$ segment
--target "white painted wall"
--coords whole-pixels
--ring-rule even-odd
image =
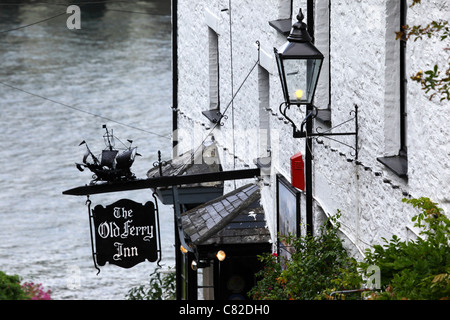
[[[313,179],[316,221],[322,221],[325,215],[335,214],[338,209],[342,212],[342,231],[351,252],[358,256],[366,248],[394,234],[406,238],[414,236],[411,218],[417,212],[401,202],[403,191],[415,197],[427,196],[437,202],[448,212],[450,208],[450,141],[450,117],[448,103],[427,100],[419,85],[410,81],[408,85],[408,180],[399,178],[377,161],[377,157],[396,154],[398,150],[398,51],[398,43],[395,39],[399,17],[397,0],[356,1],[352,0],[331,1],[331,38],[328,32],[328,0],[316,0],[316,43],[328,61],[328,44],[330,44],[331,66],[326,60],[317,92],[317,104],[321,109],[331,105],[333,126],[348,120],[355,104],[359,105],[359,159],[368,169],[347,160],[352,158],[351,149],[324,139],[324,145],[314,144]],[[259,127],[270,128],[270,146],[272,158],[271,176],[262,182],[262,200],[274,241],[276,236],[275,174],[280,173],[290,179],[290,157],[305,148],[303,139],[292,139],[292,129],[280,115],[278,108],[283,99],[272,48],[280,47],[287,39],[269,26],[269,21],[287,17],[290,12],[290,0],[245,0],[233,1],[179,0],[178,26],[179,126],[179,153],[197,147],[212,132],[220,147],[220,157],[225,171],[253,165],[261,145]],[[219,86],[220,110],[226,113],[227,119],[222,119],[223,125],[215,127],[201,112],[209,109],[210,91],[208,29],[214,30],[218,36],[220,75]],[[436,63],[444,66],[449,56],[442,53],[446,43],[426,39],[408,44],[407,59],[407,74],[412,76],[417,70],[430,68]],[[421,5],[408,10],[408,24],[425,23],[433,19],[446,19],[444,13],[449,11],[447,2],[424,1]],[[301,6],[306,16],[306,1],[294,1],[294,18]],[[226,183],[227,192],[249,181],[237,181]],[[350,122],[335,131],[352,131],[354,123]],[[300,123],[305,113],[301,111],[292,116]],[[354,137],[342,137],[345,142],[353,145]],[[257,40],[260,44],[259,65],[255,65],[258,58]],[[316,127],[327,128],[322,124],[316,122]],[[383,179],[390,179],[392,184],[384,183]],[[331,102],[328,93],[329,84],[331,88]],[[264,93],[261,88],[268,88],[269,94]],[[331,72],[331,85],[327,78]]]

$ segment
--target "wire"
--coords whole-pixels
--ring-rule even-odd
[[[253,72],[256,67],[259,63],[260,62],[259,58],[259,54],[258,53],[258,58],[257,60],[238,88],[225,108],[222,114],[222,118],[224,117],[227,111],[233,102],[235,98],[249,77]],[[201,144],[195,149],[191,155],[191,158],[187,162],[182,165],[182,170],[189,164],[194,160],[195,155],[203,145],[208,138],[210,136],[220,123],[220,118],[209,131],[206,136],[203,140]],[[258,46],[258,50],[259,52],[259,48]]]
[[[10,88],[39,98],[71,109],[80,112],[100,118],[111,122],[143,132],[161,137],[167,139],[172,139],[166,135],[159,134],[157,133],[133,126],[104,116],[72,106],[40,95],[35,93],[30,92],[25,90],[8,84],[1,81],[0,80],[0,84]]]
[[[20,26],[12,29],[1,31],[0,30],[0,34],[13,31],[19,30],[25,28],[51,20],[63,15],[66,15],[66,12],[63,12],[51,17],[35,22],[31,23],[27,25]]]
[[[170,15],[171,14],[157,13],[142,12],[134,11],[125,10],[115,9],[107,9],[107,11],[119,12],[128,13],[139,14],[143,14],[155,16],[165,16],[169,17]]]
[[[6,83],[0,81],[0,85],[1,84],[10,88],[51,102],[71,109],[77,111],[97,117],[120,125],[144,132],[150,134],[155,135],[167,139],[172,139],[167,135],[163,135],[150,131],[140,128],[106,117],[72,106],[40,95],[35,93],[30,92],[20,88],[15,87]],[[67,14],[67,12],[63,12],[48,18],[43,19],[29,24],[6,30],[0,31],[0,35],[1,34],[18,30],[22,29],[45,22],[59,17]],[[134,13],[156,15],[163,15],[161,14],[153,14],[142,12],[129,11],[123,10],[109,9],[107,10],[113,11],[129,13]],[[38,2],[33,4],[65,5],[69,4],[58,3],[54,3]],[[27,5],[20,3],[10,3],[6,4],[2,3],[0,6],[17,5]],[[95,1],[88,4],[93,4],[110,3],[109,1]],[[117,3],[128,3],[125,1],[111,1]],[[81,4],[87,4],[85,3],[78,3]]]
[[[60,16],[65,15],[68,13],[64,12],[54,16],[25,25],[10,29],[6,30],[0,31],[0,34],[14,31],[26,28],[35,25],[54,19]],[[164,16],[168,16],[165,14],[161,14],[142,12],[130,11],[126,10],[112,9],[108,9],[108,11],[120,12],[127,13],[142,14]],[[2,4],[0,4],[0,5],[4,5]]]
[[[130,4],[130,2],[124,1],[94,1],[92,2],[87,2],[89,3],[84,2],[64,3],[58,3],[38,2],[34,2],[33,5],[47,5],[62,6],[77,5],[81,6],[86,5],[100,4],[123,3]],[[120,12],[127,13],[144,14],[158,16],[168,16],[168,14],[164,13],[158,13],[144,12],[125,10],[117,9],[105,8],[105,10],[110,11]],[[30,5],[27,3],[5,3],[7,4],[2,3],[0,6],[23,6]]]
[[[117,0],[119,1],[103,0],[105,1],[101,1],[79,2],[67,2],[63,3],[61,2],[57,3],[53,3],[41,1],[37,2],[29,3],[0,3],[0,6],[13,6],[42,5],[53,5],[60,6],[79,5],[83,5],[100,4],[121,3],[131,4],[130,3],[130,1],[123,1]]]
[[[6,30],[0,31],[0,34],[14,31],[26,28],[35,25],[54,19],[60,16],[65,15],[68,13],[64,12],[54,16],[25,25],[10,29]],[[112,9],[108,9],[108,11],[120,12],[127,13],[142,14],[164,16],[168,16],[165,14],[159,14],[143,12],[130,11],[126,10]]]

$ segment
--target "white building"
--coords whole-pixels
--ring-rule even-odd
[[[364,250],[395,234],[404,239],[418,237],[410,218],[417,213],[411,206],[401,203],[404,197],[429,197],[449,213],[450,206],[450,125],[449,101],[429,100],[418,83],[410,81],[410,76],[421,70],[429,70],[436,64],[443,66],[448,62],[447,44],[432,38],[407,42],[404,50],[395,34],[402,24],[414,25],[449,18],[444,16],[449,10],[447,2],[429,1],[409,8],[412,1],[402,0],[353,1],[347,0],[233,0],[174,0],[174,76],[174,139],[177,143],[173,157],[197,148],[204,142],[215,141],[223,171],[256,167],[256,159],[268,165],[259,179],[225,181],[225,194],[249,183],[257,183],[260,187],[261,199],[273,249],[277,250],[277,234],[282,227],[279,222],[277,176],[291,181],[291,157],[299,152],[305,153],[305,139],[293,138],[292,127],[279,111],[283,97],[273,49],[282,47],[301,7],[316,47],[325,55],[314,104],[321,111],[314,120],[314,131],[355,132],[354,109],[358,105],[358,136],[345,136],[333,137],[347,146],[324,137],[311,138],[313,215],[314,230],[329,216],[340,210],[342,236],[349,251],[357,259],[362,259]],[[306,214],[305,193],[297,189],[300,195],[299,207],[300,221],[288,220],[287,225],[302,224],[301,233],[305,232]],[[289,110],[289,114],[299,126],[305,117],[305,109]]]

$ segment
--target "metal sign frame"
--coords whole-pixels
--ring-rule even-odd
[[[104,207],[100,205],[95,206],[92,210],[89,196],[87,201],[89,217],[92,256],[97,275],[101,272],[99,266],[104,266],[106,262],[124,268],[130,268],[144,261],[156,262],[159,267],[162,256],[159,217],[159,211],[156,197],[153,192],[154,203],[150,201],[143,204],[127,199],[122,199]],[[122,230],[116,223],[117,220],[123,220]],[[105,218],[116,218],[116,221],[109,221]],[[133,221],[141,224],[138,226],[132,225]],[[138,239],[127,238],[136,235]],[[134,247],[126,247],[131,244]],[[116,254],[112,255],[114,249]]]

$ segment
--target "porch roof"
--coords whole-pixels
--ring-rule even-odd
[[[270,234],[266,224],[264,212],[263,208],[260,204],[260,193],[259,186],[254,184],[248,184],[225,195],[204,204],[186,212],[181,215],[182,226],[185,234],[194,246],[217,244],[237,244],[268,243],[270,238]]]

